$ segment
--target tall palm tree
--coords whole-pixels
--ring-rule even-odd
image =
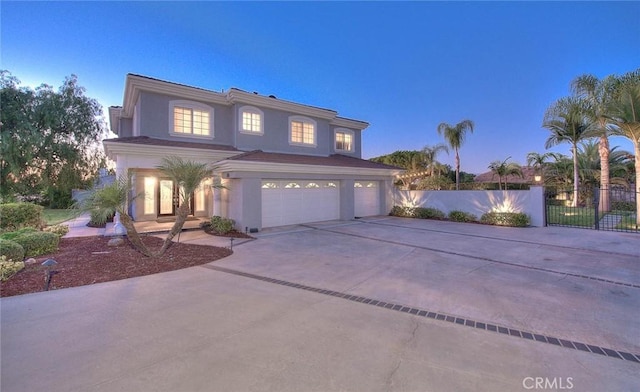
[[[573,162],[573,185],[574,191],[573,206],[577,206],[577,200],[579,184],[579,178],[577,154],[577,146],[579,142],[587,137],[592,128],[592,124],[588,116],[589,108],[589,104],[586,100],[573,96],[572,97],[562,98],[547,109],[543,123],[543,127],[547,128],[551,133],[545,144],[545,148],[549,148],[558,144],[566,142],[570,143],[572,148]]]
[[[630,77],[623,82],[616,94],[616,98],[612,104],[609,111],[613,125],[612,134],[622,136],[631,140],[634,146],[635,162],[635,180],[636,202],[636,224],[640,225],[640,189],[640,74],[637,78]]]
[[[211,176],[211,171],[207,164],[184,160],[180,157],[176,156],[169,156],[163,158],[160,165],[157,168],[174,181],[178,186],[180,194],[180,204],[176,212],[176,220],[164,241],[162,246],[157,255],[162,255],[172,243],[173,238],[180,233],[190,211],[191,196],[203,180]]]
[[[499,190],[502,190],[502,180],[504,177],[504,182],[505,190],[507,190],[507,176],[511,175],[515,175],[523,177],[522,170],[519,164],[513,162],[507,163],[507,161],[512,157],[508,157],[503,161],[492,161],[488,167],[493,173],[498,175]]]
[[[459,150],[465,140],[467,131],[472,133],[474,128],[474,123],[470,120],[467,119],[462,121],[454,126],[443,122],[438,125],[437,130],[439,134],[443,135],[448,144],[455,152],[456,187],[456,190],[459,190],[460,176],[460,165]]]
[[[613,89],[615,82],[615,76],[609,76],[603,79],[599,79],[592,75],[587,74],[578,77],[571,82],[571,87],[574,93],[590,102],[588,114],[593,122],[593,136],[600,138],[598,151],[600,159],[600,199],[599,210],[601,213],[610,211],[610,176],[609,157],[610,153],[609,140],[609,131],[608,127],[610,120],[608,116],[608,110],[611,104]]]
[[[433,176],[439,168],[440,163],[436,159],[439,152],[443,151],[448,153],[449,151],[447,146],[443,144],[438,144],[434,146],[425,146],[422,151],[424,156],[424,160],[426,168],[430,176]]]

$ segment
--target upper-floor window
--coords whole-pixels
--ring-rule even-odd
[[[248,106],[240,107],[239,113],[239,117],[240,131],[244,133],[255,134],[264,134],[263,116],[263,112],[256,108]]]
[[[353,138],[354,140],[353,132],[348,130],[335,130],[335,151],[341,151],[352,152],[354,148]]]
[[[290,144],[307,146],[311,146],[315,147],[317,145],[316,140],[316,122],[308,118],[299,116],[293,116],[289,118],[289,140]]]
[[[188,101],[170,101],[170,122],[171,126],[170,133],[176,136],[186,136],[202,138],[213,138],[213,108],[200,103]]]

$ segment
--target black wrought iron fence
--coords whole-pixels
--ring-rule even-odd
[[[557,187],[545,187],[545,193],[546,225],[574,227],[613,231],[640,232],[640,222],[637,214],[638,192],[633,188],[618,187],[604,188],[582,187],[578,189],[577,194],[573,188]]]

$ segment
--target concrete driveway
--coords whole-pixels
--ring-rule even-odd
[[[345,223],[334,222],[262,231],[255,240],[236,245],[233,256],[209,265],[134,279],[1,299],[1,391],[440,391],[521,391],[532,390],[621,391],[640,390],[640,237],[636,234],[602,232],[562,228],[508,228],[384,217]],[[211,239],[196,232],[183,233],[182,241],[209,243]]]

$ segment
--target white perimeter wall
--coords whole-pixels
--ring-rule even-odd
[[[468,191],[464,190],[454,191],[417,191],[393,190],[393,197],[394,205],[414,207],[428,207],[435,208],[447,214],[451,211],[458,210],[473,214],[479,218],[486,212],[512,212],[525,213],[530,217],[532,226],[545,226],[544,201],[544,195],[543,188],[538,186],[532,186],[530,190],[496,191]]]

